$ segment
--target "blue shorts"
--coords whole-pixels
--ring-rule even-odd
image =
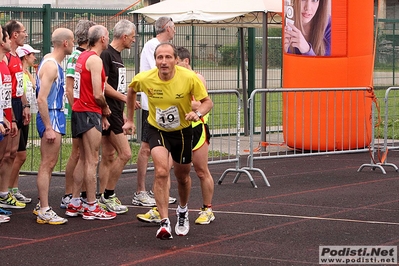
[[[50,111],[49,109],[49,114],[50,120],[53,130],[61,134],[61,135],[65,135],[66,131],[66,120],[64,112],[58,109],[57,110],[51,109]],[[41,118],[40,113],[37,113],[36,123],[37,125],[37,130],[39,134],[40,138],[42,138],[46,128],[45,127]]]

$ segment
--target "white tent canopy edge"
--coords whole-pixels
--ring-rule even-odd
[[[249,27],[262,27],[263,23],[263,14],[273,14],[282,12],[282,0],[222,0],[167,0],[130,12],[133,14],[142,14],[148,23],[152,23],[160,17],[165,16],[171,17],[175,23],[182,24],[202,24],[201,26],[208,24],[213,24],[210,26]]]

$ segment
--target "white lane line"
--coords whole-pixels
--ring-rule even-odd
[[[378,221],[364,220],[349,219],[339,218],[326,217],[308,216],[295,215],[283,214],[258,213],[243,212],[225,211],[217,211],[213,210],[214,213],[226,214],[245,215],[257,216],[274,217],[278,217],[291,218],[313,220],[336,221],[344,222],[361,223],[372,224],[395,225],[399,225],[399,222]],[[146,209],[150,211],[151,207],[147,207],[131,205],[125,205],[131,208]],[[201,211],[199,209],[190,209],[191,212]],[[174,210],[177,208],[169,208],[169,210]]]
[[[243,215],[261,216],[274,217],[296,218],[299,219],[318,220],[335,221],[348,222],[361,223],[374,224],[395,225],[399,225],[399,222],[375,221],[362,220],[350,219],[337,218],[327,217],[307,216],[293,215],[279,214],[257,213],[242,212],[224,211],[214,211],[214,213],[230,214]]]

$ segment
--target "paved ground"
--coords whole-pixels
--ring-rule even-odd
[[[399,246],[399,201],[398,196],[399,174],[388,167],[386,176],[378,170],[365,169],[357,173],[358,166],[371,161],[367,153],[349,154],[256,161],[254,166],[263,169],[272,187],[267,187],[258,173],[253,173],[258,189],[253,188],[246,176],[242,175],[237,183],[232,183],[235,174],[229,174],[221,185],[215,185],[214,208],[216,220],[209,225],[195,225],[194,221],[201,203],[200,187],[197,177],[192,173],[193,185],[190,203],[191,230],[185,238],[176,236],[170,241],[162,241],[155,238],[157,226],[139,222],[135,217],[137,213],[145,212],[148,208],[131,207],[128,213],[110,221],[85,221],[80,218],[70,219],[65,226],[38,225],[31,211],[36,201],[23,210],[15,210],[10,222],[0,225],[0,243],[1,265],[226,265],[318,265],[318,250],[320,245],[386,245]],[[117,190],[118,196],[125,204],[129,204],[136,184],[136,174],[126,174],[121,177]],[[50,201],[58,213],[65,215],[58,206],[63,190],[63,177],[55,176],[52,181]],[[21,187],[24,193],[33,197],[37,194],[34,176],[22,176]],[[229,164],[209,165],[216,184],[225,169],[235,166]],[[399,163],[399,152],[390,151],[389,162]],[[174,215],[175,205],[170,205],[171,222],[176,222]],[[176,183],[173,179],[171,194],[177,196]],[[149,172],[147,180],[149,187],[153,179],[153,172]]]

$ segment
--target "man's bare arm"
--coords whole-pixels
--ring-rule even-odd
[[[127,96],[117,91],[110,85],[106,82],[105,87],[105,95],[108,97],[121,101],[126,102],[126,101]]]
[[[101,76],[103,67],[102,61],[100,57],[96,56],[90,56],[86,63],[86,67],[91,73],[91,79],[93,90],[93,95],[95,99],[95,102],[102,108],[103,114],[104,116],[108,116],[110,115],[110,111],[104,96],[103,92]]]
[[[40,114],[43,123],[47,129],[52,127],[49,115],[47,98],[50,92],[52,84],[56,79],[58,75],[58,67],[53,62],[47,61],[41,67],[39,75],[40,83],[40,90],[37,97],[38,110]]]

